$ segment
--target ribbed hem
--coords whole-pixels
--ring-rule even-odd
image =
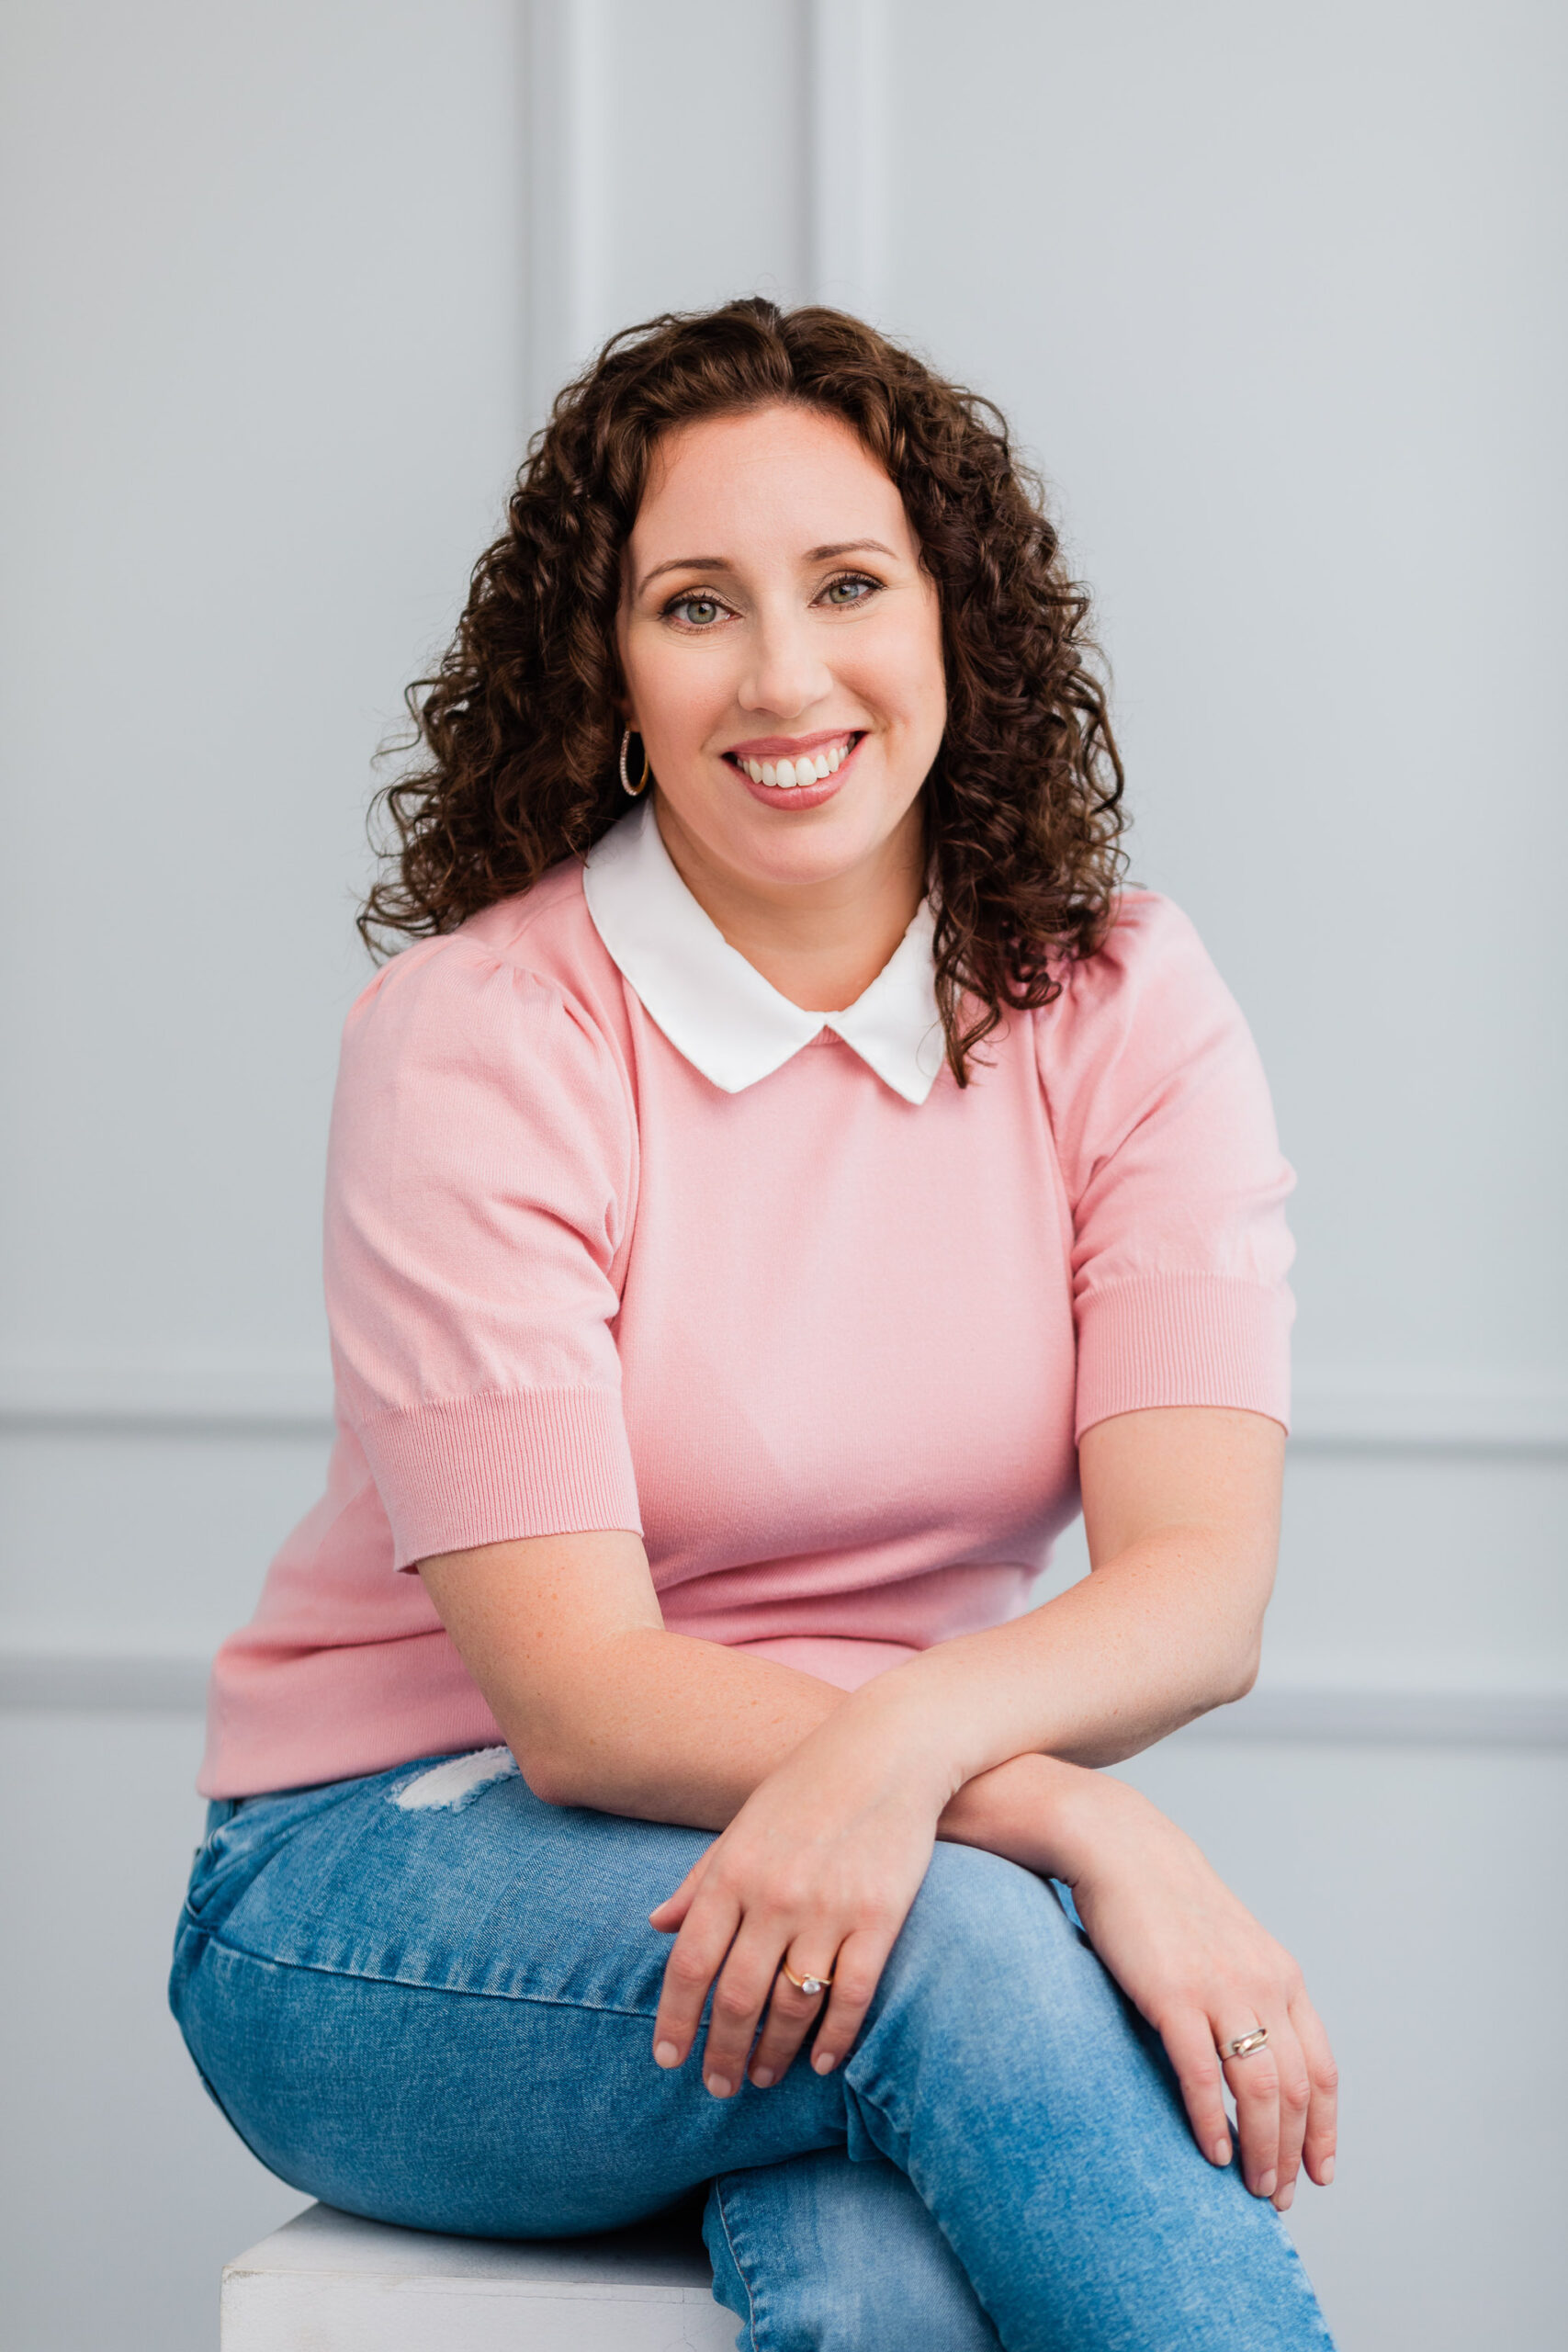
[[[397,1569],[435,1555],[540,1534],[620,1529],[641,1532],[635,1476],[618,1396],[603,1390],[576,1387],[481,1394],[377,1417],[356,1430],[392,1529]]]
[[[1090,1292],[1079,1306],[1076,1434],[1118,1413],[1157,1407],[1216,1406],[1258,1411],[1290,1426],[1289,1337],[1294,1305],[1288,1290],[1226,1277],[1193,1273],[1139,1277]]]

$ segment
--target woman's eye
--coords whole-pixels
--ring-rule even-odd
[[[668,609],[671,614],[680,616],[691,625],[699,628],[708,628],[720,617],[723,608],[714,597],[699,594],[694,594],[676,599]]]
[[[877,583],[866,578],[857,576],[841,578],[829,582],[824,593],[825,598],[831,605],[841,607],[863,601],[875,588]]]

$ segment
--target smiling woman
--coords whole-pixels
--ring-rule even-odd
[[[376,976],[347,1021],[329,1159],[326,1263],[340,1427],[327,1494],[275,1561],[256,1617],[220,1655],[203,1784],[213,1808],[182,1922],[171,1996],[194,2056],[234,2125],[283,2177],[341,2208],[423,2227],[527,2236],[614,2226],[700,2193],[716,2284],[752,2352],[1297,2350],[1328,2339],[1275,2211],[1334,2168],[1333,2062],[1298,1970],[1174,1826],[1100,1770],[1249,1686],[1273,1571],[1286,1400],[1288,1172],[1246,1025],[1184,919],[1158,898],[1115,889],[1121,775],[1074,589],[998,419],[852,319],[750,302],[617,337],[537,437],[440,676],[412,691],[424,763],[387,794],[400,844],[365,924],[424,936]],[[1080,1497],[1095,1574],[1040,1606],[1033,1588]]]
[[[618,739],[628,717],[633,633],[757,636],[763,616],[723,568],[740,552],[771,571],[765,658],[802,659],[805,644],[779,640],[781,568],[797,599],[811,580],[824,629],[865,604],[893,605],[908,623],[922,600],[938,668],[944,714],[919,786],[935,876],[934,984],[954,1078],[966,1082],[970,1055],[1011,1011],[1033,1010],[1057,993],[1061,965],[1096,946],[1109,921],[1119,866],[1122,774],[1088,633],[1089,597],[1065,572],[1055,531],[997,412],[853,319],[818,308],[786,314],[754,300],[696,320],[663,319],[613,338],[590,373],[562,392],[522,472],[504,535],[481,556],[461,627],[438,675],[410,689],[410,706],[428,759],[382,796],[401,845],[394,866],[371,893],[360,925],[367,939],[444,932],[592,845],[619,809]],[[758,729],[737,705],[729,747],[807,741],[839,717],[791,708],[792,727]],[[771,476],[773,454],[787,459],[799,511]]]

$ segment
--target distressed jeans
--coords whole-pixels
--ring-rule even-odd
[[[776,2086],[715,2101],[701,2085],[701,2041],[682,2069],[661,2072],[650,2051],[668,1939],[647,1921],[709,1841],[706,1833],[542,1804],[498,1748],[322,1787],[213,1804],[179,1925],[169,1997],[212,2096],[260,2161],[299,2189],[348,2211],[428,2230],[523,2239],[601,2231],[649,2216],[706,2188],[704,2225],[718,2299],[736,2313],[746,2352],[1321,2352],[1331,2341],[1293,2249],[1274,2211],[1197,2152],[1159,2047],[1123,2000],[1047,1881],[984,1851],[939,1843],[848,2063],[819,2078],[802,2055]]]

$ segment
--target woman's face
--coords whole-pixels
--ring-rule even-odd
[[[841,420],[798,405],[780,405],[676,428],[660,444],[628,545],[618,633],[629,722],[641,737],[665,809],[701,855],[735,882],[767,894],[923,865],[919,793],[941,743],[946,704],[938,594],[919,558],[897,488]]]

